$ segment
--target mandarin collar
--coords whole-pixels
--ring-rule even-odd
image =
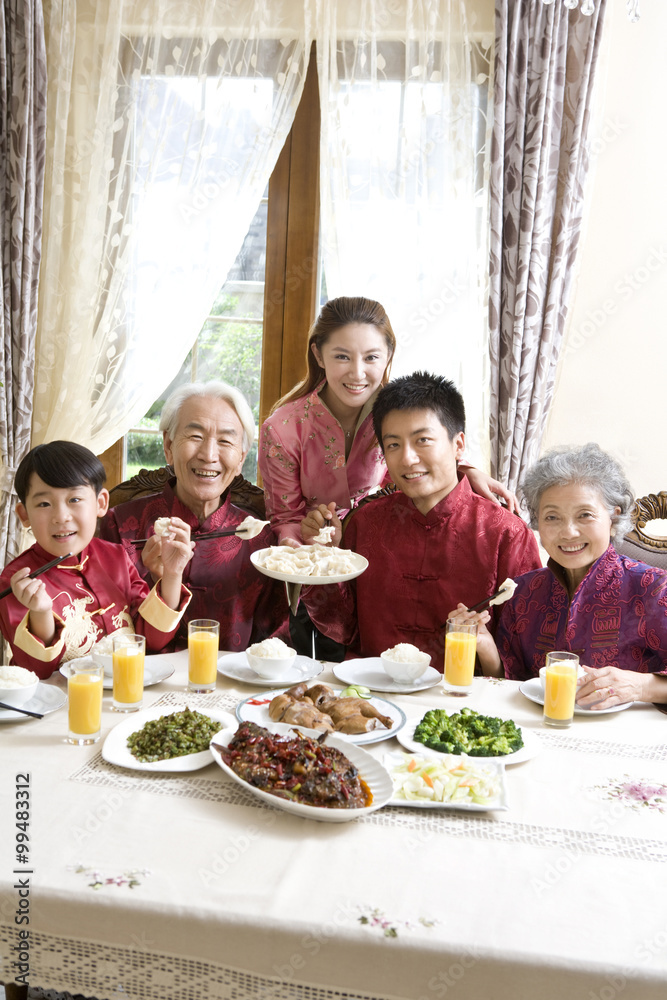
[[[220,505],[209,516],[205,521],[200,524],[194,512],[184,504],[175,493],[176,477],[172,477],[168,482],[165,488],[165,493],[169,500],[170,516],[177,516],[189,525],[192,533],[204,533],[215,529],[225,522],[229,514],[230,494],[231,485],[222,493]]]
[[[87,563],[89,556],[89,546],[86,546],[78,555],[72,556],[66,561],[60,562],[56,568],[66,570],[82,571]],[[33,548],[36,554],[43,560],[43,565],[53,560],[54,555],[46,551],[35,541]]]
[[[577,599],[582,588],[593,575],[597,577],[596,585],[600,588],[604,589],[619,570],[619,558],[612,542],[607,549],[591,566],[573,593],[571,603]],[[567,579],[562,566],[550,557],[547,562],[547,567],[558,582],[568,594]]]
[[[399,493],[402,504],[410,510],[416,522],[424,524],[433,524],[450,517],[469,504],[472,494],[472,490],[465,475],[461,474],[457,485],[425,515],[420,512],[409,497],[400,491]]]

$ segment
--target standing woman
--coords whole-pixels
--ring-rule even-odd
[[[278,402],[260,430],[259,465],[264,485],[267,515],[281,543],[295,546],[310,541],[334,510],[342,517],[373,490],[389,481],[382,453],[374,437],[371,410],[377,390],[387,383],[397,340],[382,304],[362,297],[340,297],[325,303],[308,336],[306,377]],[[514,496],[479,470],[468,468],[464,469],[474,491],[494,500],[491,490],[505,498],[511,510],[515,508]],[[308,516],[308,523],[302,530],[300,521]]]

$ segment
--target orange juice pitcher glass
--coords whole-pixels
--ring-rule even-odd
[[[113,696],[112,709],[119,712],[131,712],[139,710],[143,703],[145,647],[145,637],[140,635],[124,633],[112,636],[113,654]]]
[[[459,695],[468,695],[472,689],[475,665],[477,633],[477,624],[452,620],[448,620],[446,624],[444,673],[444,689],[448,694]]]
[[[219,648],[219,622],[214,620],[200,619],[188,622],[188,651],[189,655],[188,676],[188,692],[205,692],[214,690],[216,686],[218,654]]]
[[[544,672],[544,704],[543,721],[546,726],[557,728],[568,728],[572,723],[576,698],[579,661],[578,655],[567,651],[554,651],[547,654]]]
[[[98,665],[88,658],[82,658],[78,661],[74,661],[69,665],[68,684],[68,731],[67,742],[78,745],[92,744],[99,740],[101,731],[101,715],[103,691],[103,667]]]

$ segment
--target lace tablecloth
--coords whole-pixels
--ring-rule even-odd
[[[157,775],[119,769],[101,759],[101,743],[84,749],[65,744],[66,710],[35,721],[0,725],[0,832],[4,855],[0,883],[1,981],[13,980],[18,956],[29,957],[31,985],[110,1000],[332,1000],[337,997],[480,1000],[594,1000],[655,1000],[667,984],[667,717],[649,705],[595,718],[577,717],[571,730],[557,733],[541,728],[541,709],[523,696],[514,682],[477,679],[468,703],[482,712],[510,717],[535,735],[540,750],[533,759],[507,768],[508,812],[473,814],[388,807],[350,824],[316,824],[268,807],[228,779],[215,764],[189,774]],[[18,775],[30,775],[29,870],[16,861],[15,791]],[[185,704],[185,654],[176,654],[174,677],[145,691],[145,704]],[[233,710],[239,700],[257,691],[219,677],[216,693],[186,698],[189,705]],[[438,688],[392,699],[412,718],[433,706],[459,710],[463,700],[448,698]],[[367,747],[377,758],[399,747],[393,740]],[[103,737],[118,720],[106,697]]]

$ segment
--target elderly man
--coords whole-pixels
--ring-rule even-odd
[[[418,372],[389,382],[379,393],[372,408],[375,432],[397,491],[361,506],[350,516],[342,545],[368,558],[369,568],[350,584],[304,588],[302,595],[312,620],[328,636],[351,647],[357,655],[375,657],[397,643],[411,643],[432,656],[432,665],[443,671],[443,623],[460,602],[468,607],[491,595],[505,578],[518,576],[541,566],[535,537],[521,518],[473,492],[464,476],[459,478],[456,467],[464,451],[465,413],[463,399],[453,384],[441,376]],[[335,513],[320,506],[302,522],[309,532],[327,520],[340,538],[340,522]]]
[[[220,621],[220,648],[236,652],[259,640],[275,635],[288,640],[288,610],[283,585],[260,574],[250,562],[250,552],[273,544],[275,539],[268,527],[251,541],[232,536],[207,540],[203,536],[213,531],[233,530],[248,514],[231,504],[227,488],[240,472],[255,431],[251,410],[240,391],[220,381],[188,384],[176,390],[165,403],[160,422],[167,462],[173,466],[175,475],[159,494],[128,501],[110,510],[102,522],[100,534],[104,539],[123,543],[142,576],[149,581],[161,577],[160,539],[152,533],[156,518],[171,517],[174,524],[188,523],[194,545],[193,557],[183,573],[183,582],[193,594],[186,619],[211,618]],[[183,623],[176,639],[176,648],[187,646],[187,622]],[[142,551],[129,543],[135,538],[149,538]]]

